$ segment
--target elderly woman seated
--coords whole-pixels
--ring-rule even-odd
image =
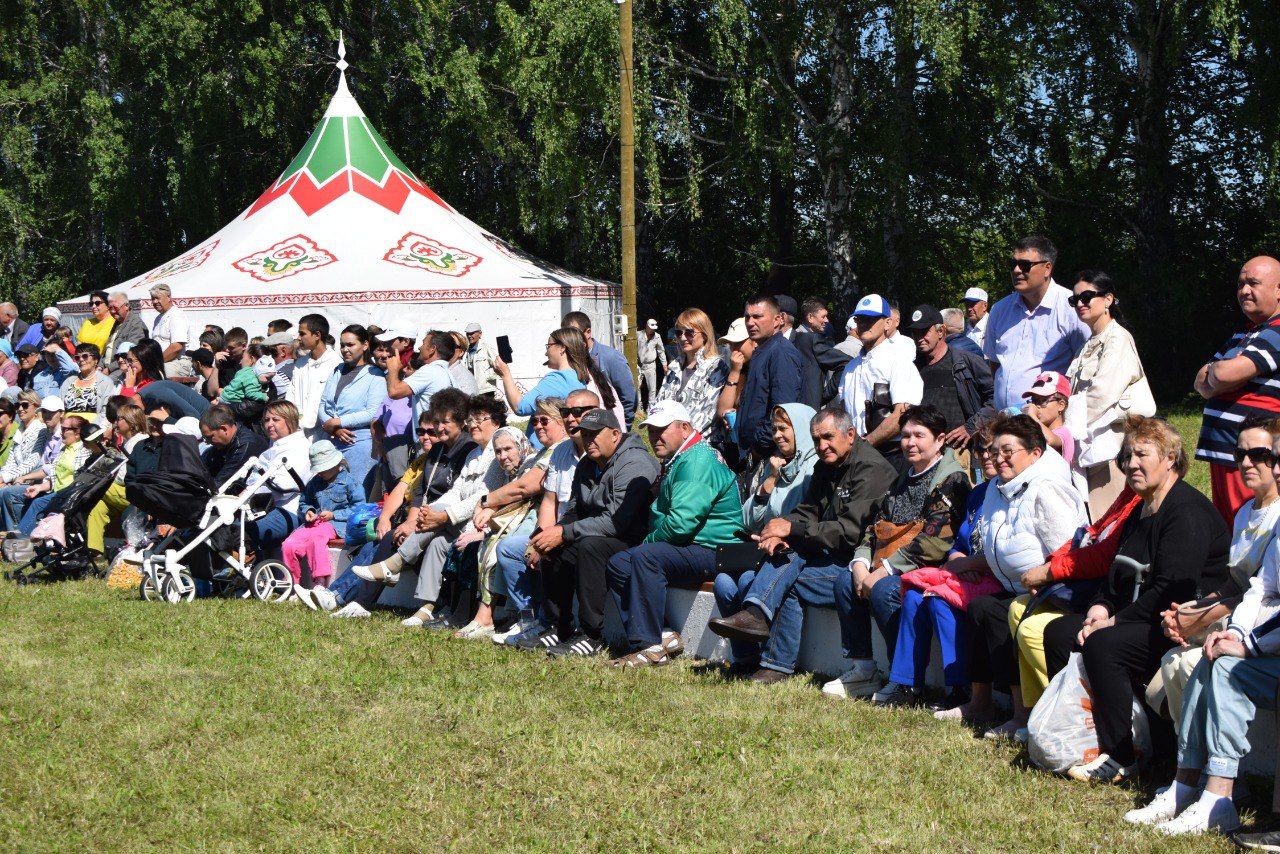
[[[1071,779],[1094,782],[1116,782],[1133,776],[1137,769],[1131,726],[1134,686],[1149,682],[1173,642],[1164,635],[1161,614],[1167,603],[1193,599],[1203,590],[1213,590],[1225,579],[1230,537],[1224,521],[1207,498],[1181,478],[1188,466],[1181,435],[1162,419],[1131,417],[1119,460],[1130,487],[1143,499],[1140,510],[1130,515],[1122,528],[1117,556],[1106,579],[1085,616],[1069,614],[1050,622],[1044,633],[1047,663],[1051,674],[1063,668],[1071,651],[1080,649],[1093,697],[1093,712],[1100,752],[1096,758],[1067,769]]]
[[[998,475],[983,497],[983,558],[999,588],[994,592],[973,597],[969,604],[971,698],[968,703],[935,713],[938,718],[987,723],[996,715],[992,690],[1009,691],[1014,703],[1014,719],[987,732],[991,738],[1018,735],[1018,720],[1024,719],[1008,613],[1013,599],[1027,591],[1021,579],[1028,570],[1044,563],[1052,553],[1069,540],[1086,519],[1083,501],[1072,485],[1070,469],[1060,455],[1048,448],[1041,426],[1027,415],[998,417],[990,426],[992,444],[989,451]]]
[[[1249,752],[1248,728],[1259,708],[1275,710],[1280,669],[1280,550],[1271,527],[1260,538],[1244,536],[1242,540],[1261,552],[1261,566],[1248,582],[1248,589],[1225,630],[1209,633],[1184,695],[1178,733],[1178,769],[1171,786],[1160,790],[1151,804],[1125,814],[1126,822],[1152,825],[1169,836],[1214,831],[1230,834],[1241,825],[1232,800],[1239,762]],[[1269,464],[1273,480],[1280,475],[1280,455],[1265,460],[1244,456],[1254,465]],[[1257,430],[1241,431],[1241,445],[1257,446],[1243,434]],[[1280,440],[1273,440],[1272,452],[1280,452]],[[1269,496],[1274,507],[1274,485]],[[1247,486],[1252,478],[1243,472]],[[1248,505],[1239,512],[1252,510]]]
[[[773,434],[777,453],[761,463],[752,477],[750,496],[743,504],[744,530],[757,534],[769,520],[788,514],[800,503],[810,482],[817,457],[809,427],[816,411],[804,404],[792,403],[775,407],[773,414]],[[720,572],[713,581],[713,594],[721,614],[731,614],[740,610],[756,573],[752,568],[737,572]],[[752,674],[759,668],[760,644],[731,638],[732,668],[735,673]],[[744,549],[750,556],[750,561],[757,562],[763,554],[754,549]]]

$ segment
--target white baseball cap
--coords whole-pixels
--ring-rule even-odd
[[[407,328],[391,327],[375,337],[376,341],[387,343],[399,338],[407,339],[413,341],[417,341],[417,334],[412,330]]]
[[[988,294],[984,289],[976,287],[972,287],[966,290],[963,298],[965,302],[988,302]]]
[[[881,296],[877,294],[868,294],[859,300],[853,313],[853,317],[889,317],[891,312],[888,302]]]
[[[676,421],[691,422],[691,416],[687,408],[678,401],[669,399],[654,403],[642,424],[649,426],[663,428]]]
[[[737,317],[731,324],[727,332],[718,339],[719,343],[731,344],[743,342],[749,338],[745,323],[744,317]]]
[[[60,396],[50,395],[42,398],[40,405],[40,410],[51,412],[61,412],[65,410],[64,402]]]

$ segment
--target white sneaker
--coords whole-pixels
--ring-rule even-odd
[[[517,620],[510,625],[507,630],[500,632],[495,632],[491,639],[494,644],[499,645],[505,644],[508,638],[515,638],[532,628],[535,624],[540,625],[537,620],[526,623]]]
[[[1066,771],[1066,776],[1077,781],[1093,783],[1117,783],[1132,778],[1137,772],[1137,765],[1122,766],[1107,754],[1103,753],[1090,762],[1073,766]]]
[[[833,696],[851,698],[860,698],[873,695],[880,686],[880,681],[873,662],[858,663],[839,677],[824,684],[823,693]]]
[[[310,589],[296,583],[293,587],[293,596],[299,601],[311,608],[315,609],[310,603]]]
[[[335,618],[366,618],[371,616],[371,613],[357,602],[353,601],[329,615]]]
[[[1158,789],[1155,797],[1147,806],[1131,810],[1123,816],[1125,822],[1137,825],[1157,825],[1171,820],[1195,801],[1199,790],[1183,786],[1192,794],[1179,804],[1176,794],[1177,784],[1172,785]]]
[[[369,565],[353,565],[349,568],[358,577],[367,581],[384,583],[387,587],[394,587],[398,582],[401,572],[386,570],[384,561],[377,564]],[[386,571],[384,576],[381,571],[376,573],[374,568]]]
[[[1185,835],[1212,832],[1217,832],[1224,835],[1232,833],[1242,825],[1232,799],[1205,792],[1198,799],[1175,817],[1155,826],[1158,832],[1168,835]]]
[[[309,591],[310,595],[309,600],[304,600],[309,605],[319,610],[329,612],[336,610],[338,607],[336,597],[328,588],[322,587],[314,587]]]

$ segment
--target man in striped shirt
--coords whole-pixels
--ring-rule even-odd
[[[1212,501],[1230,525],[1235,513],[1252,494],[1244,486],[1237,469],[1234,452],[1241,424],[1251,415],[1280,416],[1280,261],[1272,257],[1259,256],[1249,260],[1240,270],[1237,286],[1237,299],[1249,323],[1246,329],[1236,334],[1197,374],[1194,389],[1207,400],[1195,458],[1210,462]]]

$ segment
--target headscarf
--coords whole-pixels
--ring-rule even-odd
[[[773,473],[767,460],[761,464],[751,486],[752,493],[744,502],[744,523],[748,530],[759,530],[768,520],[785,515],[795,508],[802,500],[817,459],[810,430],[812,420],[816,414],[815,409],[800,403],[788,403],[774,408],[775,413],[779,408],[785,412],[792,426],[795,438],[796,451],[792,459],[785,464],[779,473],[773,490],[764,502],[756,498],[759,483]]]
[[[787,403],[774,408],[784,410],[792,426],[795,438],[796,450],[793,458],[784,465],[779,475],[779,483],[791,483],[806,472],[811,472],[816,461],[816,453],[810,428],[812,420],[817,412],[811,407],[801,403]]]
[[[509,437],[517,446],[520,458],[520,462],[513,473],[509,475],[509,480],[514,480],[524,473],[531,462],[534,450],[528,438],[519,430],[513,427],[505,426],[495,431],[490,441],[494,449],[496,465],[496,441],[498,437],[504,435]]]

